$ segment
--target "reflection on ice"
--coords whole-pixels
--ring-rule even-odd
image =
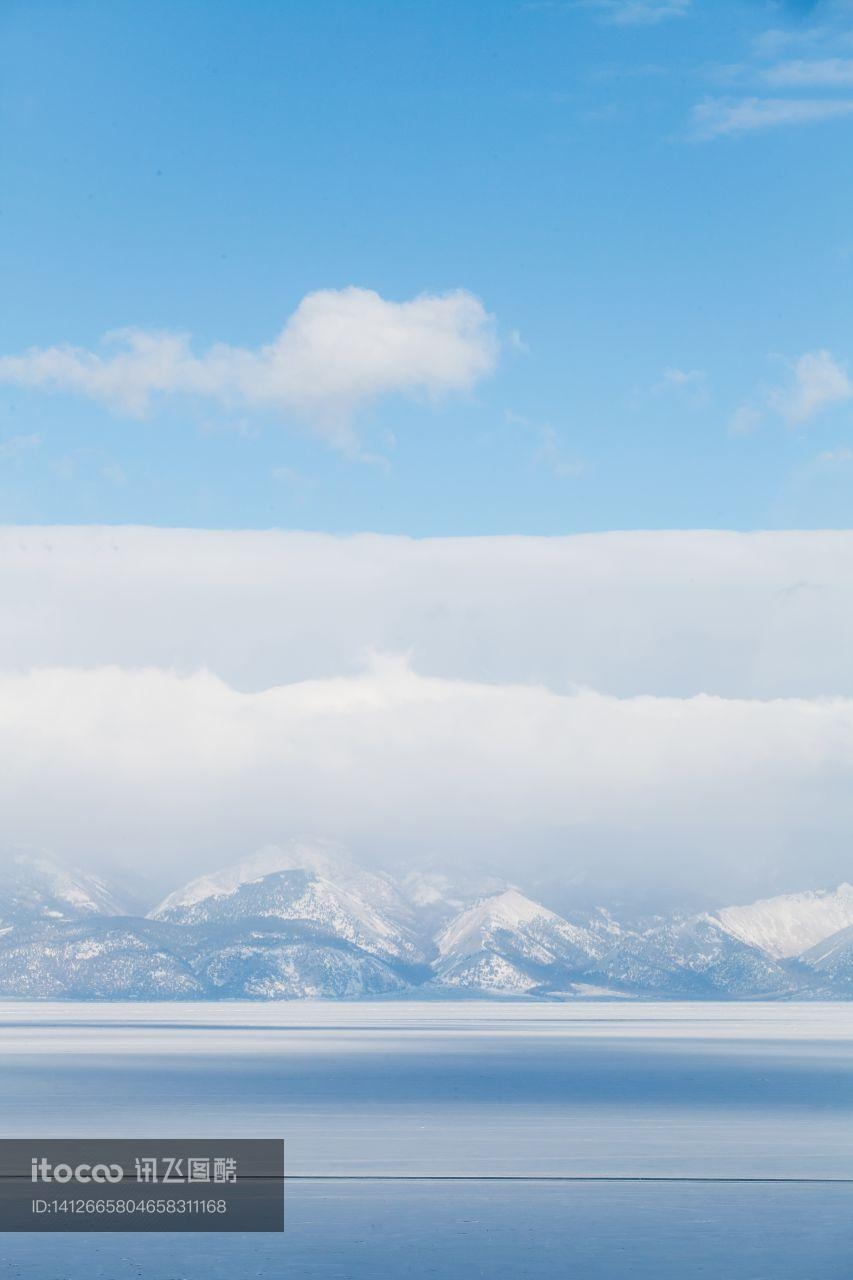
[[[853,1005],[773,1005],[387,1003],[364,1004],[58,1005],[5,1004],[0,1009],[4,1134],[277,1135],[285,1139],[289,1174],[617,1176],[848,1177],[853,1139]]]

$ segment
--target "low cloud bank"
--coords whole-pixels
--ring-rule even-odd
[[[45,666],[155,666],[190,673],[204,667],[243,691],[358,672],[370,650],[410,654],[413,667],[423,675],[490,683],[539,683],[561,693],[578,686],[624,697],[643,694],[684,697],[702,693],[739,698],[853,696],[853,532],[627,532],[557,538],[499,537],[412,539],[401,537],[154,529],[21,527],[0,529],[0,670]]]
[[[43,670],[0,677],[0,796],[6,841],[11,845],[41,846],[88,865],[144,865],[172,883],[291,833],[320,833],[343,840],[367,858],[399,868],[436,856],[447,865],[486,865],[501,873],[621,885],[623,891],[679,888],[731,899],[758,890],[849,878],[849,834],[853,812],[853,699],[726,700],[715,697],[621,699],[588,691],[561,695],[540,686],[486,684],[423,677],[399,657],[382,657],[361,675],[300,682],[243,694],[208,672],[185,676],[159,670]]]

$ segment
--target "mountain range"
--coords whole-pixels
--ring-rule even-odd
[[[0,997],[52,999],[251,999],[504,996],[562,999],[853,999],[853,886],[807,891],[701,913],[678,913],[642,919],[619,918],[605,908],[560,914],[497,878],[464,880],[434,873],[411,873],[401,880],[359,866],[345,850],[327,842],[293,840],[281,846],[269,846],[228,867],[186,883],[144,915],[134,914],[101,878],[63,868],[48,858],[14,857],[0,873]]]

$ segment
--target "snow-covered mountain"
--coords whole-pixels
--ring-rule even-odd
[[[69,920],[84,916],[114,916],[124,914],[123,907],[99,877],[66,869],[44,856],[30,856],[18,854],[13,856],[4,864],[0,864],[0,928],[23,920],[44,919]]]
[[[196,978],[181,951],[181,940],[145,921],[112,917],[101,917],[75,921],[35,920],[10,928],[0,939],[0,996],[39,999],[173,999],[202,998],[207,994],[205,985]]]
[[[402,991],[428,971],[426,957],[408,900],[390,877],[358,867],[345,850],[328,842],[295,840],[281,846],[267,846],[256,853],[213,874],[196,879],[167,897],[151,914],[151,919],[188,927],[195,938],[194,971],[212,993],[234,997],[358,996]]]
[[[25,998],[170,999],[408,996],[517,996],[718,999],[853,998],[853,887],[798,893],[719,910],[634,921],[616,919],[604,909],[570,911],[566,916],[492,877],[461,877],[434,871],[410,874],[400,885],[388,874],[360,867],[345,850],[329,842],[294,840],[262,850],[174,891],[144,918],[131,915],[101,879],[65,869],[44,857],[7,859],[0,874],[0,996]]]
[[[476,903],[450,923],[437,938],[439,959],[435,966],[435,981],[443,985],[496,993],[600,993],[673,996],[688,998],[780,996],[808,992],[811,977],[781,965],[760,949],[730,935],[714,916],[706,914],[662,920],[641,931],[621,926],[604,912],[592,914],[583,926],[568,921],[514,889]]]
[[[800,957],[803,963],[813,970],[818,979],[826,983],[829,992],[838,996],[853,997],[853,924],[823,940]]]
[[[642,934],[642,955],[645,965],[654,964],[656,972],[641,975],[619,972],[622,981],[649,989],[658,986],[662,994],[676,994],[680,991],[687,997],[742,998],[792,996],[808,988],[808,977],[804,978],[795,970],[780,963],[760,948],[729,933],[714,914],[700,914],[668,920]],[[619,951],[609,959],[611,967]]]
[[[18,855],[9,859],[0,872],[0,995],[23,998],[140,999],[203,997],[205,991],[180,953],[180,939],[170,936],[168,930],[128,916],[119,900],[99,877],[64,868],[48,858]]]
[[[268,929],[244,928],[208,931],[195,939],[192,957],[193,973],[209,996],[235,998],[354,998],[407,992],[427,972],[382,959],[355,946],[297,923],[286,922]]]
[[[466,875],[432,871],[415,871],[407,874],[401,883],[402,890],[421,924],[433,935],[441,931],[447,923],[467,908],[484,898],[496,895],[510,887],[504,879],[489,875]]]
[[[284,846],[268,846],[246,859],[191,882],[167,897],[151,914],[152,919],[184,924],[210,924],[245,921],[296,922],[382,959],[419,964],[426,960],[413,929],[413,917],[408,902],[390,877],[360,869],[344,850],[327,843],[294,841]]]
[[[467,908],[443,929],[437,938],[438,960],[435,966],[435,981],[440,985],[499,993],[522,993],[540,990],[564,990],[596,968],[595,963],[613,940],[590,929],[574,925],[515,889],[509,889]]]
[[[791,958],[800,955],[837,932],[853,925],[853,885],[844,882],[833,891],[814,891],[785,895],[758,901],[749,905],[728,907],[715,913],[724,929],[734,937],[761,950],[775,959]]]
[[[404,895],[391,877],[359,867],[345,848],[331,841],[294,839],[280,845],[267,845],[249,856],[211,874],[194,879],[168,896],[151,914],[155,916],[180,914],[181,908],[186,912],[203,904],[207,907],[213,901],[229,897],[247,885],[286,871],[304,871],[372,904],[374,908],[392,913],[406,914],[407,910]]]

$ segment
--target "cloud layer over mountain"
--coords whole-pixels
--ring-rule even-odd
[[[487,865],[511,878],[520,858],[534,876],[613,892],[698,893],[721,901],[849,879],[849,834],[853,812],[853,677],[848,659],[853,605],[853,536],[846,534],[618,534],[584,538],[433,540],[126,530],[17,530],[0,534],[0,586],[6,606],[0,641],[0,801],[8,846],[47,849],[92,867],[132,863],[173,879],[230,859],[235,850],[301,833],[342,838],[364,859],[402,870],[409,864]]]
[[[848,833],[853,817],[853,699],[749,701],[711,697],[619,699],[591,692],[557,694],[541,686],[491,685],[423,677],[394,659],[377,661],[364,675],[299,682],[248,695],[206,672],[186,677],[158,670],[46,670],[0,679],[0,754],[5,762],[0,789],[6,839],[66,851],[78,860],[124,857],[165,866],[177,859],[187,873],[228,856],[230,849],[283,832],[319,832],[352,842],[361,852],[398,865],[438,856],[449,863],[489,857],[499,870],[510,875],[518,859],[557,878],[593,877],[624,889],[699,886],[707,893],[796,880],[804,860],[817,884],[849,865]]]
[[[541,683],[560,693],[578,685],[621,696],[710,694],[744,698],[853,696],[853,534],[846,532],[621,532],[560,538],[489,537],[415,539],[367,534],[341,538],[323,534],[116,528],[0,528],[0,670],[37,666],[157,666],[189,673],[205,667],[240,689],[256,691],[297,680],[350,674],[360,669],[369,650],[408,654],[420,674],[487,683]]]

